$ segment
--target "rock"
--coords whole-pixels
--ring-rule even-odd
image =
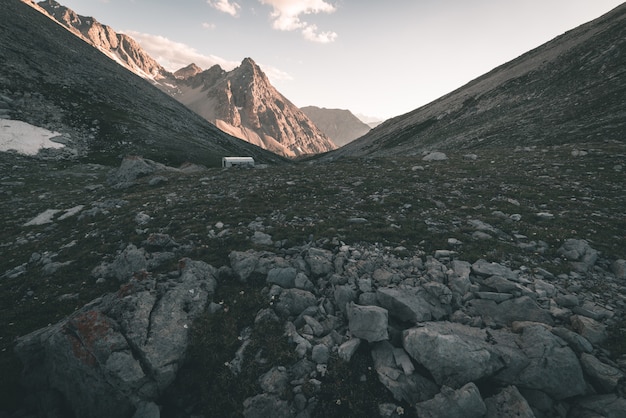
[[[271,235],[264,233],[260,231],[255,231],[252,237],[251,238],[252,243],[258,245],[260,245],[271,246],[273,243]]]
[[[377,306],[363,306],[357,305],[352,302],[348,306],[347,312],[349,323],[349,329],[352,337],[359,338],[372,342],[380,341],[388,339],[388,310]]]
[[[492,276],[499,276],[512,281],[518,281],[519,274],[513,271],[507,267],[497,263],[489,262],[483,259],[478,259],[471,267],[473,273],[479,276],[485,277]]]
[[[506,365],[495,352],[491,350],[486,340],[487,336],[483,330],[466,326],[461,324],[446,322],[425,322],[421,327],[408,329],[404,331],[402,340],[405,351],[414,359],[430,371],[437,384],[458,388],[470,382],[491,376]]]
[[[580,357],[580,362],[584,371],[589,377],[592,383],[599,393],[612,393],[616,388],[620,380],[624,378],[624,374],[618,369],[602,362],[592,355],[587,353],[582,353]]]
[[[608,334],[604,325],[594,319],[579,315],[572,315],[570,320],[573,330],[581,335],[594,345],[600,345],[608,338]]]
[[[120,281],[127,281],[136,273],[144,271],[148,268],[148,255],[144,249],[138,248],[133,244],[129,244],[114,260],[112,263],[104,263],[92,270],[92,275],[96,278],[114,278]]]
[[[445,153],[441,152],[430,152],[421,159],[424,161],[443,161],[448,159],[447,155]]]
[[[562,327],[556,327],[550,330],[553,333],[564,340],[576,353],[591,353],[593,350],[593,345],[585,338],[579,334],[566,328]]]
[[[361,341],[359,338],[352,338],[340,345],[338,349],[338,353],[339,357],[345,361],[349,362],[354,354],[358,349],[360,345]]]
[[[296,316],[303,312],[306,308],[317,305],[317,299],[313,293],[303,290],[294,288],[292,289],[285,289],[280,295],[279,301],[275,304],[275,308],[278,313],[287,316]]]
[[[291,410],[287,401],[281,400],[277,395],[264,393],[246,399],[243,404],[244,409],[243,414],[245,418],[264,418],[268,417],[281,418],[291,418],[296,415]]]
[[[19,338],[14,350],[24,365],[23,386],[42,393],[57,392],[77,416],[108,417],[114,409],[117,416],[131,416],[139,402],[153,402],[174,379],[178,368],[183,362],[188,343],[188,329],[194,319],[203,312],[216,281],[206,264],[182,259],[179,278],[162,285],[149,276],[139,276],[121,287],[119,291],[96,299],[60,322]]]
[[[501,326],[507,326],[516,321],[524,321],[539,322],[551,325],[554,323],[549,311],[542,308],[528,296],[523,296],[515,299],[510,299],[498,304],[492,300],[476,299],[468,302],[468,314],[475,316],[480,316],[487,324],[495,324]]]
[[[305,260],[309,266],[311,271],[311,274],[316,277],[328,275],[333,271],[332,254],[331,252],[326,250],[315,248],[310,248],[305,256]]]
[[[356,293],[349,284],[336,287],[333,293],[334,298],[336,307],[340,312],[347,313],[346,305],[352,302],[356,299]]]
[[[110,173],[107,179],[112,188],[121,189],[132,187],[138,178],[151,174],[157,171],[173,170],[164,165],[138,156],[128,156],[123,159],[119,168]]]
[[[179,245],[170,235],[162,233],[151,233],[148,237],[143,243],[149,248],[158,249],[168,249],[172,248],[179,247]]]
[[[259,378],[259,384],[262,390],[267,393],[271,393],[279,395],[279,396],[285,392],[289,386],[290,378],[289,374],[286,368],[282,366],[277,366],[272,368],[264,374]]]
[[[266,253],[260,253],[250,250],[245,252],[233,251],[229,254],[229,258],[232,269],[235,275],[240,281],[245,282],[256,273],[261,274],[266,274],[269,272],[269,268],[266,269],[262,264],[261,259]]]
[[[535,415],[525,398],[520,393],[518,389],[514,386],[508,386],[492,397],[485,399],[486,410],[486,418],[516,417],[523,418],[535,418]]]
[[[586,390],[586,385],[580,364],[574,352],[567,346],[565,342],[553,334],[543,326],[537,325],[524,328],[520,341],[519,346],[530,361],[528,365],[510,383],[520,387],[531,389],[541,390],[555,399],[559,400],[583,394]],[[567,382],[566,386],[562,382]]]
[[[132,418],[160,418],[160,409],[158,405],[153,402],[142,402],[137,408]]]
[[[613,262],[611,266],[612,271],[618,280],[626,280],[626,260],[622,259],[618,259]]]
[[[588,242],[584,240],[574,239],[567,239],[557,252],[569,261],[573,269],[578,272],[586,272],[596,263],[598,256],[597,251],[589,246]]]
[[[327,346],[323,344],[318,344],[313,347],[311,355],[311,358],[315,363],[320,364],[325,364],[328,362],[330,354],[329,350]]]
[[[379,380],[393,395],[396,400],[413,404],[433,398],[438,391],[438,387],[433,382],[418,374],[410,373],[405,373],[397,367],[397,358],[396,351],[392,345],[387,341],[380,341],[373,345],[371,354]]]
[[[267,277],[267,282],[271,284],[276,284],[283,288],[291,288],[296,287],[295,284],[297,274],[297,270],[291,266],[286,268],[274,268],[269,271]]]
[[[407,287],[398,288],[378,288],[377,293],[379,305],[388,310],[389,314],[402,321],[406,321],[414,323],[444,318],[448,312],[442,305],[439,299],[420,287]]]
[[[607,418],[623,418],[626,410],[626,399],[613,394],[608,394],[606,395],[602,395],[586,397],[576,402],[572,409],[572,413],[567,416],[573,418],[596,418],[600,417]]]
[[[487,411],[486,406],[481,397],[477,386],[473,383],[469,383],[455,391],[444,385],[439,393],[433,399],[416,404],[416,412],[420,418],[438,418],[442,417],[451,418],[479,418],[484,416]]]

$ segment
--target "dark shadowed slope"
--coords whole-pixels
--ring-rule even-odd
[[[225,134],[175,100],[119,65],[42,14],[22,2],[1,0],[0,35],[0,93],[12,100],[11,118],[63,133],[69,147],[77,150],[79,154],[95,161],[117,163],[121,154],[138,154],[164,163],[177,164],[187,161],[208,165],[218,164],[223,155],[250,155],[261,161],[283,161],[280,157]]]
[[[406,114],[387,121],[363,137],[328,156],[356,156],[415,155],[427,150],[468,149],[489,146],[522,146],[559,144],[595,140],[611,140],[624,141],[626,125],[626,3],[599,18],[572,30],[537,48],[501,66],[431,103]],[[428,83],[426,79],[412,82]]]

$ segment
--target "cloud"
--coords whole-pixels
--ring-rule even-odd
[[[323,0],[259,0],[260,3],[272,6],[273,10],[271,16],[273,20],[272,25],[274,29],[285,31],[291,31],[300,30],[304,38],[310,41],[324,43],[329,43],[334,41],[338,37],[337,33],[328,31],[319,33],[317,25],[301,20],[301,15],[306,15],[324,13],[332,13],[336,11],[335,6]]]
[[[237,17],[241,7],[238,3],[227,0],[206,0],[209,5],[217,10],[230,15],[234,17]]]
[[[212,23],[204,22],[203,21],[202,26],[204,29],[213,30],[216,28],[216,24]]]
[[[240,64],[237,62],[231,61],[212,55],[203,55],[195,49],[185,44],[173,41],[163,36],[149,34],[133,31],[125,31],[124,33],[134,38],[147,53],[169,71],[173,72],[190,64],[194,63],[204,69],[207,69],[216,64],[226,70],[231,70]]]

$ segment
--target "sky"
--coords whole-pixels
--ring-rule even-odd
[[[309,106],[346,109],[357,115],[382,120],[414,110],[452,91],[468,82],[565,32],[600,16],[621,4],[620,0],[279,0],[57,0],[81,15],[90,16],[120,32],[130,35],[154,58],[168,70],[175,71],[193,62],[205,70],[216,64],[227,70],[233,70],[248,56],[260,65],[278,91],[298,107]]]

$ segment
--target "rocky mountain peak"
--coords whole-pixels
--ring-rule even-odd
[[[179,79],[185,79],[194,76],[199,73],[203,71],[201,67],[197,66],[194,62],[184,67],[174,72],[175,77]]]
[[[262,69],[250,58],[245,58],[238,67],[228,73],[218,66],[181,80],[181,88],[177,99],[226,132],[284,156],[292,157],[329,151],[336,148],[335,144],[301,111],[273,87]]]
[[[116,33],[111,27],[102,24],[92,17],[85,17],[62,5],[53,0],[45,0],[36,4],[42,9],[72,33],[94,46],[110,58],[116,61],[131,71],[145,78],[154,80],[170,77],[170,73],[144,51],[136,41],[127,35]]]

